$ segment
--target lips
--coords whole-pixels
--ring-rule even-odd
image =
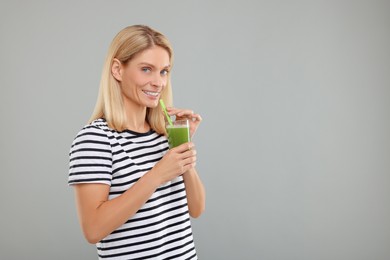
[[[149,96],[153,97],[157,97],[160,93],[160,92],[147,91],[143,90],[144,93]]]

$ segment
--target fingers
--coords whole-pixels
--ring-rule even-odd
[[[193,114],[192,117],[193,121],[197,121],[201,122],[202,121],[202,117],[198,114]]]
[[[198,114],[195,114],[193,110],[187,109],[179,109],[171,107],[169,107],[168,109],[167,107],[168,114],[172,116],[174,115],[178,118],[187,118],[193,121],[198,121],[198,122],[202,121],[202,117]]]
[[[197,152],[196,151],[194,148],[194,144],[192,142],[188,142],[181,145],[170,150],[173,152],[177,153],[178,157],[177,157],[183,164],[181,165],[186,166],[194,167],[196,163],[197,158],[196,157]]]
[[[196,166],[196,156],[194,155],[195,156],[190,156],[185,159],[181,162],[183,162],[182,172],[180,173],[183,173]],[[188,151],[187,153],[193,153],[195,152],[196,155],[196,152],[194,151]]]
[[[187,143],[184,143],[172,149],[173,150],[174,150],[179,153],[181,153],[191,150],[195,147],[194,143],[190,142],[185,142]]]
[[[189,109],[180,109],[172,107],[168,107],[167,110],[170,116],[171,115],[175,115],[180,117],[181,116],[187,115],[191,115],[195,113],[191,110]]]

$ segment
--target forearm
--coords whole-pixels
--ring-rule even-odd
[[[195,168],[192,168],[185,173],[184,172],[183,177],[186,189],[189,212],[191,216],[192,217],[196,218],[200,216],[203,212],[205,208],[205,190],[202,182]]]
[[[188,149],[188,145],[183,144],[167,152],[159,162],[148,172],[135,183],[132,187],[116,198],[108,200],[110,186],[102,184],[84,184],[76,185],[76,193],[78,208],[80,219],[85,236],[90,243],[96,243],[111,233],[123,224],[139,210],[152,195],[161,184],[171,180],[184,173],[185,177],[186,188],[190,211],[191,216],[196,217],[200,215],[204,207],[204,195],[203,186],[195,170],[192,170],[194,159],[194,151]]]
[[[152,195],[159,185],[159,181],[150,170],[129,189],[119,196],[111,200],[102,201],[99,205],[91,206],[95,208],[85,209],[84,210],[81,215],[81,220],[82,226],[85,236],[90,243],[96,243],[111,233],[123,224],[141,208]]]

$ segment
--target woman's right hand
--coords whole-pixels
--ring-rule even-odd
[[[181,175],[192,168],[194,168],[196,163],[196,151],[192,142],[188,142],[176,147],[169,150],[163,157],[152,169],[153,175],[158,178],[160,184],[165,183]]]

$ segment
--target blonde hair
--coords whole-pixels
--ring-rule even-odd
[[[120,131],[125,130],[126,120],[125,111],[120,87],[118,81],[112,76],[111,69],[115,57],[124,64],[133,58],[136,54],[154,46],[159,46],[168,51],[171,67],[173,62],[173,51],[171,45],[166,37],[159,32],[147,26],[141,25],[133,25],[125,28],[116,35],[111,44],[108,51],[103,68],[100,84],[99,93],[94,111],[89,121],[89,123],[98,118],[104,118],[110,128]],[[165,121],[160,105],[155,108],[147,108],[146,119],[153,130],[160,134],[166,134],[165,125]],[[170,76],[168,73],[168,80],[164,89],[161,94],[161,97],[167,106],[172,106],[172,92],[170,80]]]

